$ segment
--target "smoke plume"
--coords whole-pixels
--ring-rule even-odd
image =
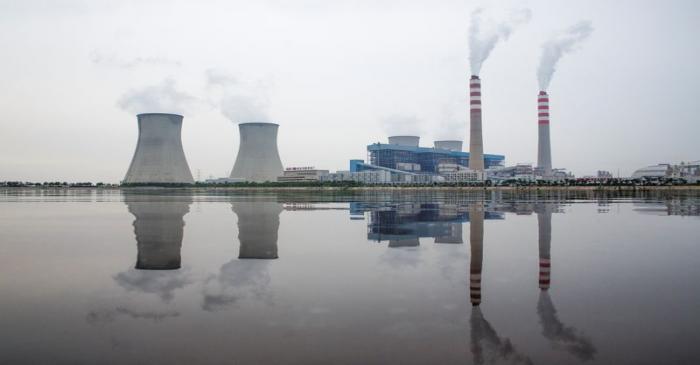
[[[577,45],[588,37],[592,33],[593,29],[592,25],[590,21],[583,21],[574,25],[544,44],[540,63],[537,72],[540,89],[545,92],[549,86],[553,75],[556,70],[556,64],[562,56],[575,50]]]
[[[421,136],[421,125],[422,121],[415,116],[407,115],[391,115],[380,120],[383,129],[388,136],[397,135],[412,135]]]
[[[507,39],[516,27],[529,21],[531,17],[531,11],[528,9],[522,9],[513,11],[510,17],[507,21],[495,25],[487,31],[482,23],[482,17],[483,9],[478,8],[471,13],[471,23],[469,28],[470,58],[471,75],[479,75],[482,65],[498,42]]]
[[[159,84],[150,86],[139,89],[133,89],[128,91],[122,95],[117,104],[122,109],[136,114],[153,112],[174,113],[184,114],[198,99],[186,93],[177,90],[176,83],[173,79],[167,78]]]
[[[206,72],[207,89],[212,92],[218,91],[219,96],[214,98],[212,104],[216,106],[226,118],[236,123],[251,122],[269,122],[270,118],[267,112],[268,106],[265,96],[266,92],[265,86],[259,83],[253,87],[247,85],[240,81],[235,77],[221,70],[213,69],[208,69]]]

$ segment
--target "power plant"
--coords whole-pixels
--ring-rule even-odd
[[[472,75],[469,82],[470,90],[470,140],[469,163],[469,168],[472,170],[482,172],[484,171],[483,140],[482,131],[482,117],[481,94],[481,86],[479,77],[475,75]]]
[[[283,166],[280,159],[277,144],[277,137],[279,125],[272,123],[254,123],[239,123],[240,138],[240,142],[238,154],[233,168],[229,178],[233,179],[254,182],[276,181],[277,177],[283,174]]]
[[[550,137],[550,130],[549,126],[550,122],[549,105],[549,98],[546,91],[540,91],[538,97],[538,152],[537,167],[542,177],[550,177],[552,174],[551,150]]]
[[[128,184],[161,183],[169,184],[178,183],[193,184],[194,182],[183,149],[181,139],[181,132],[183,116],[174,114],[158,113],[137,114],[139,130],[139,135],[136,149],[131,163],[123,182]]]

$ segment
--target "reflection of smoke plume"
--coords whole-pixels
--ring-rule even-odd
[[[157,112],[176,113],[184,114],[195,102],[196,98],[186,93],[180,91],[176,89],[176,82],[172,79],[166,78],[160,84],[146,87],[139,89],[133,89],[126,92],[119,100],[117,104],[124,110],[137,114],[140,113]]]
[[[576,45],[586,39],[592,33],[593,29],[590,21],[582,21],[569,28],[561,34],[550,40],[544,44],[541,58],[537,73],[540,89],[545,92],[549,86],[552,77],[556,69],[556,65],[559,60],[564,54],[569,53],[575,50]]]
[[[156,322],[161,322],[168,318],[176,317],[180,316],[179,312],[170,311],[166,312],[154,312],[149,311],[139,312],[128,308],[118,307],[113,310],[101,311],[91,311],[87,316],[87,322],[91,324],[97,324],[114,322],[115,319],[120,316],[126,316],[135,319],[144,319]]]
[[[233,260],[222,266],[220,273],[216,278],[210,278],[205,285],[202,308],[207,311],[216,311],[236,304],[239,300],[248,299],[265,302],[271,302],[270,292],[267,289],[270,283],[269,266],[270,261],[260,260]]]
[[[501,339],[488,321],[484,317],[481,311],[480,307],[476,306],[472,308],[470,320],[471,332],[471,350],[475,364],[494,363],[527,364],[532,364],[532,361],[527,357],[517,352],[508,338]]]
[[[531,11],[528,9],[522,9],[513,12],[509,20],[499,24],[495,25],[495,29],[488,31],[483,30],[481,15],[484,9],[478,8],[472,12],[469,30],[470,56],[471,75],[479,75],[481,67],[497,43],[501,40],[506,40],[518,25],[528,22],[531,17]]]
[[[381,124],[384,131],[386,133],[390,136],[395,135],[412,135],[421,136],[421,120],[415,116],[405,115],[391,115],[381,120]]]
[[[235,123],[248,122],[269,122],[270,119],[267,112],[268,106],[264,96],[264,89],[255,90],[246,86],[233,76],[223,71],[215,69],[208,69],[206,72],[206,80],[208,88],[218,88],[221,92],[220,98],[214,103],[225,117]]]
[[[583,336],[578,334],[575,328],[569,327],[565,327],[559,320],[557,316],[556,310],[547,291],[541,291],[537,307],[537,311],[543,328],[543,336],[555,344],[562,345],[566,348],[566,350],[581,360],[590,360],[594,358],[596,350],[591,341]]]
[[[175,290],[180,289],[193,282],[188,271],[183,269],[170,271],[159,271],[131,269],[120,273],[114,276],[115,281],[121,286],[128,291],[135,291],[156,294],[163,300],[167,302],[173,299]]]

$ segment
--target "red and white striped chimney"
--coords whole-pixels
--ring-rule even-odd
[[[472,75],[469,82],[470,90],[470,130],[469,169],[477,171],[484,171],[483,141],[482,130],[482,116],[481,93],[481,86],[479,77],[475,75]]]
[[[551,176],[552,172],[551,152],[550,135],[549,125],[550,121],[549,106],[549,98],[546,91],[540,91],[538,97],[538,162],[537,166],[544,177]]]
[[[542,212],[537,212],[538,228],[539,238],[538,236],[539,246],[539,288],[542,290],[546,290],[550,288],[551,268],[551,255],[550,251],[551,247],[551,227],[552,213],[547,206]]]
[[[470,207],[469,211],[470,233],[471,258],[470,267],[470,301],[473,306],[478,306],[481,302],[481,287],[482,275],[483,253],[484,219],[484,214],[483,207],[475,206]]]

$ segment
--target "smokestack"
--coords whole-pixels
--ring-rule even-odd
[[[443,149],[445,150],[461,152],[462,150],[462,141],[458,140],[443,140],[439,141],[435,141],[433,146],[437,149]]]
[[[270,123],[239,123],[240,138],[240,142],[238,154],[233,169],[229,177],[243,179],[246,181],[256,182],[275,181],[278,176],[282,175],[283,169],[278,150],[277,145],[278,124]]]
[[[157,113],[137,114],[139,133],[137,145],[132,161],[124,179],[124,183],[183,183],[190,184],[194,183],[183,149],[181,139],[181,132],[183,116],[174,114]]]
[[[543,212],[537,212],[539,240],[539,288],[542,290],[547,290],[550,286],[551,262],[550,250],[551,244],[551,229],[552,211],[546,206]]]
[[[542,173],[543,177],[548,177],[552,175],[551,149],[549,124],[550,120],[549,109],[549,98],[546,91],[540,91],[538,97],[538,168]]]
[[[482,133],[482,120],[481,97],[481,91],[480,80],[478,76],[472,74],[470,81],[470,144],[469,169],[484,172],[483,142]]]
[[[471,259],[470,266],[470,300],[473,306],[478,306],[481,302],[481,281],[483,257],[483,245],[484,215],[483,206],[479,207],[474,205],[469,209],[470,232]]]

